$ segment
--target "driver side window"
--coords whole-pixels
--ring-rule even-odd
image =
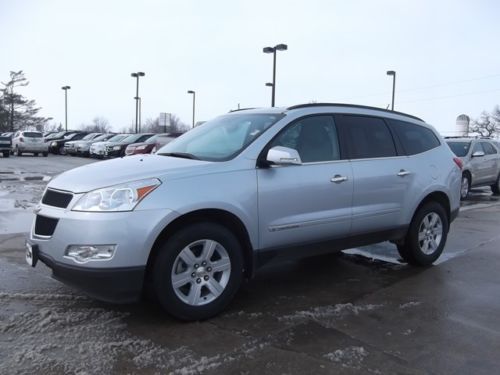
[[[321,162],[339,160],[340,158],[340,152],[336,127],[332,116],[316,116],[304,118],[293,123],[286,128],[277,137],[272,143],[271,147],[280,146],[291,148],[297,150],[303,163]]]

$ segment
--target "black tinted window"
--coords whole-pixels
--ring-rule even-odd
[[[303,163],[329,161],[340,159],[340,153],[339,146],[335,124],[332,116],[315,116],[305,118],[297,121],[285,128],[272,143],[271,147],[280,146],[287,147],[297,150]]]
[[[486,154],[496,154],[497,152],[495,148],[489,143],[485,142],[483,142],[481,143]]]
[[[41,138],[43,137],[41,133],[35,132],[25,132],[23,133],[25,137],[36,138]]]
[[[402,121],[394,120],[388,120],[393,127],[405,151],[409,155],[413,155],[424,152],[437,147],[440,145],[440,141],[432,131],[422,126]]]
[[[376,118],[361,116],[341,116],[342,121],[349,137],[349,149],[351,159],[388,157],[396,156],[397,154],[393,138],[387,126],[383,120]]]
[[[463,157],[467,155],[470,148],[471,142],[466,142],[448,141],[447,143],[450,148],[454,153],[455,155],[459,157]]]

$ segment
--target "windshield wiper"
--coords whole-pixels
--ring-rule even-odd
[[[169,153],[163,153],[159,154],[159,155],[175,157],[182,158],[197,160],[198,160],[198,158],[192,154],[188,153],[176,152],[173,152]]]

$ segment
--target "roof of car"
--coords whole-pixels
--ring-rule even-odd
[[[349,108],[378,111],[382,112],[386,114],[403,116],[409,118],[423,122],[426,122],[420,118],[406,113],[384,109],[385,108],[374,107],[362,105],[343,103],[309,103],[305,104],[300,104],[286,107],[256,108],[244,108],[230,111],[230,113],[245,111],[252,113],[285,113],[292,110],[309,108],[322,107]]]

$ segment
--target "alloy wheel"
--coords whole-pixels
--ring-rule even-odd
[[[424,254],[429,255],[433,254],[438,248],[441,242],[443,234],[443,225],[440,216],[434,212],[429,212],[423,219],[419,227],[418,236],[418,243],[421,250]]]

